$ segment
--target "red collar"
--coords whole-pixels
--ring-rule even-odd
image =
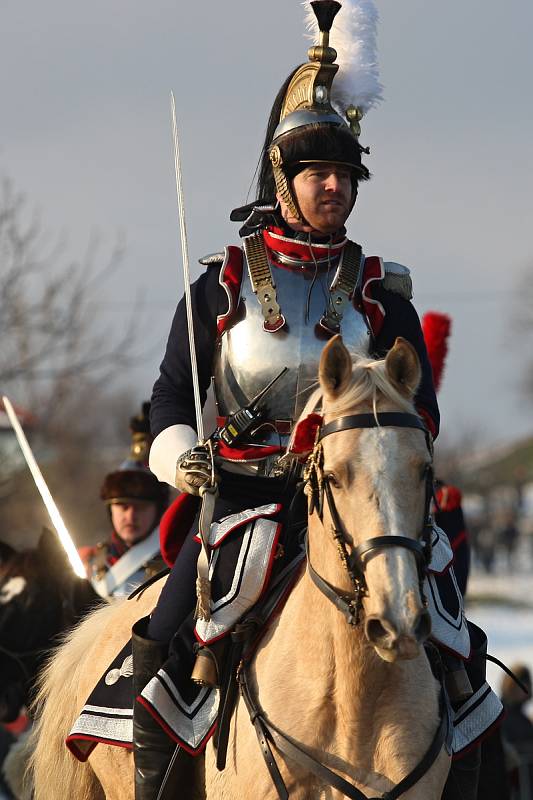
[[[315,261],[327,268],[329,255],[329,263],[334,262],[342,252],[347,240],[345,236],[335,237],[332,243],[320,243],[303,241],[289,237],[281,228],[269,227],[263,231],[263,236],[270,258],[275,265],[290,269],[301,269],[301,263],[313,265]],[[293,265],[279,261],[278,253],[298,262]]]

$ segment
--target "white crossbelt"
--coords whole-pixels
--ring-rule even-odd
[[[143,566],[152,558],[158,554],[160,550],[159,535],[159,527],[156,527],[149,537],[130,548],[105,574],[101,579],[92,579],[92,584],[97,593],[102,597],[106,599],[131,576]]]

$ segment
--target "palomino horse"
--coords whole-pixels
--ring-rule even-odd
[[[325,346],[319,373],[323,418],[321,442],[316,446],[307,473],[325,502],[319,502],[315,491],[308,524],[308,569],[301,574],[282,611],[260,643],[247,672],[248,700],[261,709],[261,720],[270,727],[274,757],[291,799],[343,798],[345,785],[333,789],[323,771],[314,776],[312,758],[364,793],[351,797],[376,797],[388,792],[422,761],[439,728],[439,687],[420,642],[429,634],[429,619],[420,591],[422,546],[418,541],[424,530],[431,458],[426,437],[414,413],[413,400],[420,378],[420,366],[414,349],[399,339],[385,360],[353,359],[337,336]],[[68,796],[81,800],[133,798],[131,753],[101,744],[92,753],[87,764],[76,763],[62,743],[94,684],[129,637],[132,622],[153,608],[159,590],[154,585],[140,598],[100,610],[80,626],[49,666],[40,695],[44,705],[37,733],[39,738],[34,765],[36,800]],[[205,765],[205,797],[209,800],[232,800],[254,796],[271,800],[279,796],[263,759],[242,695],[231,722],[226,769],[217,771],[214,744],[208,743]],[[400,796],[406,800],[440,800],[449,769],[449,756],[439,743],[434,760],[421,777]],[[360,597],[361,624],[349,624],[336,604],[355,614]],[[355,561],[359,563],[359,578],[354,577]],[[305,757],[294,759],[295,749]]]

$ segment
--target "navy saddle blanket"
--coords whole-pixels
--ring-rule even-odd
[[[292,530],[290,543],[281,523],[281,507],[275,503],[233,514],[211,525],[210,540],[212,550],[210,571],[212,586],[211,618],[209,622],[187,619],[172,641],[167,662],[146,686],[138,700],[146,707],[171,738],[193,755],[201,752],[216,728],[219,705],[219,689],[198,686],[190,678],[195,659],[194,643],[212,643],[227,635],[238,620],[264,596],[270,582],[303,552],[303,542]],[[131,748],[133,705],[131,641],[117,656],[95,688],[69,734],[66,745],[78,759],[85,760],[99,741]],[[467,661],[470,656],[473,636],[465,618],[463,603],[453,571],[453,552],[445,533],[435,525],[432,537],[432,558],[424,587],[432,620],[432,638],[435,643]],[[470,675],[475,693],[454,714],[453,752],[459,753],[476,741],[501,715],[501,704],[484,679],[484,675]]]

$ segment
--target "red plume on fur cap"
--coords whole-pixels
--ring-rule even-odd
[[[295,428],[289,448],[289,452],[294,455],[301,456],[306,456],[313,450],[316,439],[317,431],[322,424],[323,418],[320,414],[312,413],[298,422]]]
[[[447,341],[451,331],[451,319],[448,315],[438,312],[427,312],[422,319],[422,329],[430,363],[432,368],[435,391],[439,392],[443,374],[445,361],[448,350],[448,345]]]

